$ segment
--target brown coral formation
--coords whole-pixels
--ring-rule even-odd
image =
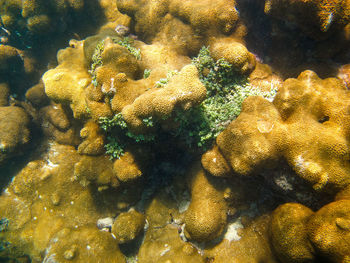
[[[106,199],[107,195],[98,194],[100,202],[95,199],[96,195],[91,192],[88,188],[80,184],[78,178],[74,177],[77,162],[82,158],[72,146],[61,146],[57,144],[53,144],[44,159],[31,162],[19,173],[1,198],[0,204],[1,210],[1,218],[7,218],[9,222],[8,228],[5,232],[1,232],[1,240],[6,240],[14,249],[6,252],[8,257],[17,257],[21,255],[28,255],[35,262],[41,262],[46,258],[69,260],[73,260],[77,262],[94,262],[107,256],[107,262],[124,262],[124,258],[119,251],[117,243],[109,233],[98,231],[96,223],[99,218],[113,216],[118,210],[118,206],[123,202],[115,192],[113,200]],[[89,250],[94,252],[93,256],[89,255]]]
[[[79,143],[78,150],[79,154],[92,155],[100,155],[104,153],[104,136],[101,132],[100,128],[99,127],[95,122],[91,121],[85,124],[84,128],[80,130],[80,136],[83,140],[83,141],[80,145]]]
[[[1,83],[0,86],[0,105],[1,107],[6,106],[8,106],[9,102],[9,88],[7,84],[5,83]]]
[[[86,109],[87,109],[84,92],[85,88],[91,83],[91,79],[85,67],[83,48],[82,43],[78,42],[74,46],[58,52],[57,57],[59,65],[57,68],[47,71],[42,77],[45,87],[45,92],[50,99],[70,106],[73,112],[75,118],[82,118],[87,115]]]
[[[135,159],[135,156],[130,152],[126,152],[123,156],[116,160],[113,165],[113,169],[118,179],[122,182],[130,182],[134,181],[138,179],[142,176],[142,172],[140,166]]]
[[[283,262],[311,262],[314,258],[314,249],[309,240],[307,234],[308,230],[307,225],[310,216],[313,215],[313,211],[303,205],[295,203],[288,203],[279,207],[273,212],[270,227],[271,239],[273,248],[279,259]]]
[[[315,213],[306,207],[299,204],[284,204],[274,211],[271,222],[270,228],[271,240],[277,255],[282,262],[317,262],[317,258],[333,262],[346,262],[350,259],[349,234],[350,226],[349,217],[350,205],[349,200],[338,200],[323,207]]]
[[[127,212],[119,214],[118,216],[114,222],[112,228],[112,232],[118,241],[119,244],[127,243],[132,241],[139,236],[142,232],[144,228],[145,224],[145,218],[143,214],[134,210],[132,210]]]
[[[282,84],[275,71],[249,51],[244,39],[248,32],[242,18],[242,1],[226,0],[213,1],[145,0],[99,0],[108,23],[97,30],[98,34],[82,40],[70,40],[70,46],[57,52],[58,65],[47,71],[40,82],[26,91],[26,103],[12,98],[7,83],[0,84],[0,162],[17,153],[29,140],[29,112],[34,123],[41,126],[45,138],[32,155],[32,159],[13,179],[0,198],[0,259],[16,260],[28,258],[33,262],[167,262],[189,263],[194,262],[316,262],[320,260],[340,263],[349,262],[350,168],[349,164],[350,108],[348,65],[339,68],[338,78],[320,78],[311,70],[304,71],[296,78],[288,79]],[[218,68],[198,70],[190,61],[203,46],[208,47],[214,60],[226,59],[228,70],[238,75],[232,82],[249,77],[249,87],[267,90],[278,87],[279,91],[273,102],[257,97],[249,97],[244,101],[241,114],[222,131],[212,148],[200,157],[199,151],[183,147],[186,138],[173,138],[174,131],[182,127],[177,114],[190,113],[213,92],[203,78],[218,73]],[[265,5],[266,19],[278,18],[298,26],[318,40],[317,47],[330,43],[320,41],[335,34],[337,40],[350,18],[348,1],[280,0],[267,0],[258,4]],[[53,32],[53,23],[61,16],[62,21],[72,14],[81,14],[96,1],[54,1],[28,0],[22,1],[0,1],[0,14],[3,25],[2,33],[19,28],[35,35]],[[24,68],[25,74],[35,71],[25,53],[6,45],[0,45],[0,76]],[[321,208],[327,194],[336,199]],[[114,161],[105,154],[106,149],[113,153]],[[145,139],[149,135],[160,140],[156,142]],[[272,181],[281,187],[277,190],[271,185]],[[275,33],[276,27],[275,20],[271,24]],[[225,81],[222,76],[214,76],[220,81]],[[291,182],[305,186],[295,187]],[[290,203],[301,200],[302,204]]]
[[[3,80],[8,81],[14,76],[16,72],[18,73],[23,71],[23,60],[19,51],[15,48],[11,46],[1,44],[0,47],[0,76],[3,82]]]
[[[92,2],[81,0],[68,0],[49,2],[41,0],[35,0],[15,1],[3,1],[0,5],[0,14],[3,25],[11,31],[24,32],[29,31],[34,34],[39,35],[43,35],[55,32],[62,32],[67,30],[68,24],[73,22],[69,20],[74,20],[74,16],[73,14],[82,16],[82,11],[89,11],[89,8],[96,7]],[[91,14],[92,10],[90,10]]]
[[[208,1],[189,1],[185,3],[177,0],[173,0],[168,2],[163,0],[154,2],[140,1],[127,1],[121,0],[117,2],[118,9],[122,12],[132,17],[135,21],[135,32],[143,39],[147,42],[157,43],[158,42],[170,46],[178,53],[184,55],[194,56],[203,45],[218,46],[214,49],[221,53],[218,57],[223,57],[229,61],[234,60],[233,65],[237,67],[237,70],[245,73],[253,69],[255,64],[255,58],[240,44],[246,33],[245,27],[239,19],[239,14],[237,10],[235,1],[223,0],[214,2]],[[232,55],[229,51],[233,51],[237,56]],[[226,49],[231,50],[226,52],[221,52]],[[153,28],[158,28],[157,32]]]
[[[104,156],[95,156],[97,157],[89,156],[83,156],[74,166],[74,175],[80,183],[81,185],[86,186],[92,182],[97,184],[102,190],[109,186],[116,188],[121,184],[113,171],[113,166],[111,162],[108,157]]]
[[[78,146],[81,140],[79,135],[79,131],[81,127],[80,123],[73,121],[71,115],[70,110],[65,106],[61,104],[51,103],[51,105],[45,106],[39,109],[38,114],[38,122],[42,129],[44,134],[49,138],[59,143],[70,145]]]
[[[124,107],[122,113],[127,123],[133,131],[139,132],[147,129],[146,125],[142,122],[142,119],[148,117],[155,117],[158,119],[167,119],[176,108],[187,110],[203,101],[206,95],[206,90],[202,83],[199,81],[198,74],[196,67],[192,65],[187,65],[180,72],[171,79],[164,89],[154,89],[141,95],[130,105]]]
[[[9,106],[7,107],[0,107],[0,162],[3,162],[10,157],[14,155],[18,155],[28,143],[30,139],[30,132],[29,128],[30,120],[27,114],[22,108],[14,106]]]
[[[217,141],[218,149],[217,154],[224,157],[236,173],[247,175],[256,172],[259,168],[271,166],[279,159],[284,157],[300,177],[309,182],[316,190],[339,190],[345,188],[349,183],[348,176],[349,172],[348,159],[349,154],[348,145],[348,130],[349,116],[348,108],[349,94],[340,81],[334,78],[322,80],[314,73],[310,71],[305,71],[296,79],[289,79],[284,82],[283,86],[272,103],[257,97],[250,97],[244,102],[240,116],[228,126],[226,130],[218,136]],[[213,160],[204,159],[203,166],[210,171]]]
[[[226,215],[227,209],[227,205],[224,199],[224,191],[214,182],[215,178],[211,178],[198,166],[193,169],[193,173],[190,184],[191,194],[191,202],[188,209],[186,211],[184,220],[185,226],[185,230],[187,233],[188,238],[200,242],[213,240],[221,235],[226,225],[227,221]]]

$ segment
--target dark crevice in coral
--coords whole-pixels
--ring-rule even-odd
[[[342,54],[345,52],[338,52],[334,54],[321,51],[326,48],[320,45],[321,42],[308,36],[299,28],[295,25],[272,17],[264,13],[264,7],[265,1],[255,0],[245,1],[247,0],[237,0],[238,9],[240,13],[240,17],[248,28],[248,32],[245,38],[247,48],[256,55],[259,62],[269,64],[275,72],[279,74],[285,79],[291,77],[295,77],[302,71],[308,69],[315,71],[321,78],[336,76],[335,63],[336,57],[338,53]],[[344,42],[344,38],[338,34],[328,35],[328,39],[337,39],[337,44],[339,41]],[[329,40],[321,40],[327,42]]]
[[[329,116],[325,116],[321,118],[318,120],[319,123],[323,123],[327,121],[329,121]]]

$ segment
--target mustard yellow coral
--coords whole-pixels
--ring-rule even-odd
[[[42,77],[45,88],[45,91],[48,97],[53,100],[61,103],[70,105],[75,118],[84,118],[87,114],[86,110],[87,106],[85,99],[84,100],[85,95],[84,91],[91,82],[91,78],[85,67],[82,41],[75,46],[60,50],[57,55],[59,66],[46,72]]]
[[[300,204],[294,203],[288,203],[278,207],[272,214],[270,226],[270,235],[273,248],[279,259],[283,262],[312,262],[314,259],[314,250],[308,238],[308,230],[307,223],[313,212],[312,210]]]
[[[277,94],[273,103],[257,97],[248,97],[243,104],[240,116],[229,125],[217,138],[218,154],[224,156],[235,172],[246,175],[250,174],[263,167],[271,167],[278,159],[285,158],[298,175],[309,182],[317,190],[328,190],[332,191],[341,189],[347,186],[350,182],[348,175],[350,168],[347,161],[349,157],[348,138],[348,125],[350,116],[348,111],[349,93],[338,79],[332,78],[321,80],[313,71],[305,71],[296,79],[287,79]],[[209,172],[213,167],[206,158],[202,163]]]
[[[350,258],[350,249],[349,245],[350,235],[350,222],[349,218],[350,210],[350,204],[349,200],[339,200],[324,206],[315,213],[301,204],[291,203],[284,204],[279,207],[273,212],[270,227],[270,233],[272,244],[279,259],[283,262],[318,262],[319,260],[333,262],[347,262]]]
[[[177,75],[173,76],[167,85],[163,88],[154,88],[138,97],[133,103],[123,108],[122,113],[125,120],[131,129],[139,132],[148,128],[142,120],[142,119],[148,117],[153,116],[159,119],[165,119],[170,117],[175,108],[187,110],[203,101],[206,95],[206,89],[200,81],[198,77],[198,71],[194,65],[187,65]]]
[[[208,241],[212,240],[220,236],[223,232],[227,222],[226,211],[227,213],[227,206],[224,199],[224,193],[222,189],[218,188],[215,184],[215,178],[211,178],[197,165],[191,172],[193,173],[190,184],[191,192],[191,203],[185,213],[185,217],[184,221],[185,225],[185,230],[189,238],[199,242]]]

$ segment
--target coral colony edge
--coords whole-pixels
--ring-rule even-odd
[[[9,263],[299,263],[350,263],[350,0],[0,0],[0,262]]]

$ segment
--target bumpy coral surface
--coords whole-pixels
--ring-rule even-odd
[[[323,207],[315,213],[306,207],[299,204],[284,204],[274,211],[270,229],[272,243],[277,254],[281,261],[286,262],[317,262],[317,256],[321,255],[330,262],[347,262],[350,258],[350,250],[349,245],[350,231],[349,211],[350,205],[349,200],[338,200]]]
[[[314,72],[305,71],[296,79],[287,79],[272,104],[267,101],[257,97],[250,97],[244,102],[241,115],[234,121],[227,128],[217,139],[218,150],[216,152],[218,156],[223,155],[234,171],[240,174],[248,175],[267,165],[272,165],[282,157],[286,159],[298,175],[310,183],[316,190],[339,190],[346,187],[349,183],[349,170],[348,159],[349,155],[348,142],[349,134],[348,125],[350,116],[348,111],[349,93],[338,79],[332,78],[321,80]],[[215,167],[214,163],[223,159],[207,159],[203,159],[203,164],[209,171]]]
[[[209,182],[207,176],[203,170],[194,168],[194,174],[190,185],[191,193],[191,202],[185,214],[185,230],[189,238],[201,242],[214,239],[220,236],[222,233],[226,224],[226,213],[227,207],[224,198],[224,194],[222,189],[216,189],[215,183]]]
[[[350,190],[350,126],[349,65],[350,17],[348,1],[334,0],[217,0],[156,0],[46,1],[40,0],[0,1],[0,124],[0,183],[8,182],[0,198],[0,262],[106,262],[221,263],[232,262],[247,263],[350,262],[349,246]],[[72,35],[75,39],[65,42]]]
[[[68,146],[52,145],[45,159],[30,162],[20,173],[5,192],[0,204],[2,217],[6,217],[9,222],[8,229],[1,233],[1,242],[5,242],[10,246],[9,257],[17,257],[21,255],[28,255],[35,262],[41,262],[49,259],[62,261],[71,260],[78,262],[95,262],[108,254],[108,262],[124,262],[124,259],[118,248],[117,243],[109,233],[99,231],[96,226],[97,220],[105,215],[113,216],[118,205],[117,198],[113,202],[113,208],[109,207],[110,203],[102,197],[99,204],[95,203],[92,192],[80,183],[76,173],[76,164],[82,158],[73,147]],[[89,255],[89,251],[94,251],[93,255]],[[11,236],[7,233],[17,233]]]

